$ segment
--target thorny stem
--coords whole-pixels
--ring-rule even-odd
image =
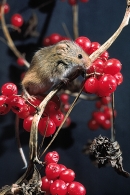
[[[117,30],[104,44],[97,50],[89,56],[89,57],[91,61],[92,62],[98,58],[98,56],[100,56],[103,52],[109,48],[119,35],[125,26],[127,26],[129,21],[130,15],[130,7],[127,7],[126,10],[124,17],[121,24]]]
[[[114,142],[115,140],[115,133],[116,135],[115,128],[115,119],[114,110],[115,106],[114,97],[114,93],[112,93],[112,111],[111,124],[112,124],[111,129],[111,142]]]
[[[30,65],[26,60],[25,60],[23,55],[19,52],[14,44],[14,43],[11,37],[6,24],[4,16],[4,8],[5,7],[1,6],[1,24],[3,32],[7,40],[7,44],[9,47],[14,53],[18,58],[23,58],[24,59],[24,63],[29,69]],[[3,4],[2,2],[3,5],[6,1],[7,0],[3,0]]]
[[[72,6],[73,16],[73,27],[74,39],[75,39],[79,36],[78,29],[78,4]]]

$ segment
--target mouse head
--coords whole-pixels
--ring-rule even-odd
[[[81,69],[88,69],[90,67],[91,63],[91,62],[88,55],[83,51],[83,49],[74,42],[72,41],[65,40],[60,42],[56,45],[56,52],[59,58],[62,60],[66,61],[67,64],[71,64],[71,65]]]

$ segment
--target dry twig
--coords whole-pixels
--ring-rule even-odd
[[[9,47],[17,57],[18,58],[23,58],[24,59],[24,63],[29,69],[30,65],[26,60],[22,54],[18,51],[11,37],[6,24],[4,16],[4,9],[2,5],[1,7],[1,24],[3,32],[7,40],[7,44]],[[2,4],[6,3],[5,2],[4,0]]]

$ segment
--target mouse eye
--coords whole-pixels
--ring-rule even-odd
[[[78,54],[78,58],[81,59],[84,57],[80,54]]]

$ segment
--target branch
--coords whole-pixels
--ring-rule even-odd
[[[96,60],[103,52],[109,48],[119,35],[125,26],[127,26],[130,18],[130,9],[129,5],[126,9],[126,11],[123,19],[122,22],[117,30],[104,44],[97,50],[89,56],[89,57],[91,61],[92,62]],[[128,1],[127,4],[128,6]],[[127,0],[129,1],[130,1],[130,0]]]
[[[99,97],[94,95],[93,96],[89,96],[82,94],[81,93],[79,98],[85,100],[90,100],[91,101],[99,99]],[[64,94],[65,93],[71,96],[76,97],[78,94],[78,92],[76,92],[74,93],[68,90],[64,90]]]
[[[44,99],[39,106],[39,110],[38,113],[35,114],[33,118],[31,129],[30,136],[29,144],[30,154],[30,160],[34,161],[32,162],[36,162],[40,164],[41,164],[43,163],[38,160],[37,150],[38,146],[37,148],[38,142],[38,124],[41,117],[44,111],[46,106],[49,101],[61,88],[63,84],[62,81],[58,86],[49,93]]]
[[[59,132],[64,124],[67,118],[71,112],[74,107],[76,103],[79,98],[79,97],[83,90],[84,86],[85,85],[83,85],[75,99],[72,104],[65,116],[65,117],[61,124],[58,128],[52,139],[44,150],[41,156],[45,153],[50,146],[57,136]]]
[[[16,115],[15,124],[15,135],[18,147],[19,151],[19,152],[24,163],[24,165],[23,169],[26,168],[27,168],[27,161],[24,153],[21,145],[19,131],[19,119],[18,115]]]
[[[72,6],[73,16],[73,25],[74,39],[75,39],[79,36],[78,29],[78,4],[76,3],[77,4]]]
[[[24,60],[24,63],[29,69],[30,65],[26,60],[27,59],[24,59],[24,56],[19,52],[14,44],[14,43],[11,37],[6,24],[4,16],[4,8],[5,7],[1,6],[1,26],[4,34],[7,40],[7,44],[9,47],[14,53],[17,57],[18,58],[23,58]],[[3,1],[3,5],[4,3],[6,1]]]

